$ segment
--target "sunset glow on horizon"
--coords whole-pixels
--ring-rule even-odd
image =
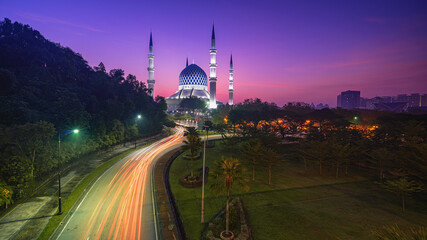
[[[427,1],[393,1],[361,2],[337,1],[327,4],[316,1],[301,3],[290,1],[146,1],[142,2],[130,1],[78,1],[62,2],[47,0],[42,4],[32,1],[0,2],[0,17],[27,24],[47,38],[80,53],[91,67],[103,62],[108,70],[121,67],[128,74],[135,74],[138,80],[146,83],[148,61],[147,57],[150,29],[153,35],[155,62],[155,94],[167,97],[178,91],[178,76],[185,66],[186,58],[197,63],[209,76],[209,59],[210,37],[213,21],[215,26],[218,69],[217,99],[225,104],[228,99],[228,75],[230,54],[233,53],[234,73],[234,102],[238,103],[248,98],[259,98],[282,105],[290,101],[325,103],[336,107],[336,97],[341,91],[352,90],[361,91],[361,97],[392,96],[399,94],[427,93]]]

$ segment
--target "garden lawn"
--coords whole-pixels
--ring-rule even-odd
[[[301,164],[288,161],[279,166],[273,168],[272,177],[272,185],[268,186],[268,172],[266,167],[256,167],[255,182],[249,181],[250,192],[232,188],[232,196],[238,196],[242,198],[254,239],[360,239],[375,239],[370,231],[375,228],[388,224],[397,224],[404,229],[427,224],[427,205],[420,200],[408,199],[406,212],[402,212],[400,199],[392,193],[386,191],[370,179],[350,171],[350,176],[335,178],[332,170],[324,176],[319,176],[315,168],[305,172]],[[179,183],[179,178],[188,172],[188,161],[180,156],[172,163],[169,174],[170,184],[183,222],[186,233],[190,240],[200,239],[204,226],[201,222],[201,187],[192,189],[182,187]],[[205,222],[211,220],[225,205],[225,195],[218,196],[209,187],[213,180],[209,179],[205,191]],[[217,141],[217,147],[207,149],[206,165],[211,168],[215,168],[214,161],[222,156],[231,156],[240,158],[238,151],[230,151]],[[202,158],[195,161],[194,168],[202,167]],[[246,165],[248,178],[251,176],[250,165]]]

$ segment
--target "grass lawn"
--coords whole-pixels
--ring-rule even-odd
[[[268,175],[267,168],[258,167],[255,176],[255,183],[249,182],[250,189],[248,193],[238,189],[232,189],[232,196],[240,196],[243,201],[248,217],[249,223],[255,239],[374,239],[370,232],[371,229],[388,224],[397,224],[403,229],[427,224],[427,205],[420,201],[408,198],[406,212],[402,212],[400,199],[394,194],[384,190],[370,179],[350,171],[350,176],[346,177],[335,178],[332,170],[327,176],[320,177],[315,169],[305,172],[301,164],[286,162],[281,166],[273,168],[272,177],[272,185],[268,185]],[[188,172],[188,161],[179,156],[173,163],[170,169],[170,184],[188,236],[191,240],[200,239],[204,226],[200,222],[201,200],[201,187],[192,189],[182,187],[178,181],[181,176]],[[225,205],[225,196],[217,196],[209,187],[209,179],[205,192],[205,221],[212,219]],[[217,147],[207,149],[207,166],[214,168],[214,161],[222,156],[231,156],[231,151],[227,151],[221,143],[217,141]],[[202,166],[201,158],[194,163],[195,168]],[[248,178],[251,174],[250,166],[246,166],[248,170]],[[239,157],[237,151],[234,151],[234,157]]]

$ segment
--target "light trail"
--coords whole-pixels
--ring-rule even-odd
[[[150,185],[147,186],[150,182],[149,174],[155,160],[161,152],[169,148],[182,142],[182,137],[185,130],[181,127],[175,127],[175,134],[159,141],[141,150],[135,154],[124,163],[111,180],[106,191],[105,190],[92,212],[85,228],[84,239],[141,239],[143,219],[144,195],[147,189]]]

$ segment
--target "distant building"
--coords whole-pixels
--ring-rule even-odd
[[[408,108],[408,103],[404,102],[395,102],[391,103],[376,103],[375,105],[375,109],[382,111],[400,112],[406,112]]]
[[[319,110],[327,108],[329,108],[329,105],[327,104],[320,103],[316,105],[315,108],[315,109]]]
[[[341,104],[341,94],[337,96],[337,107],[342,107]]]
[[[380,97],[373,97],[375,98],[367,99],[366,101],[366,105],[365,109],[376,109],[377,107],[377,105],[375,104],[384,103],[389,103],[385,101],[384,100],[384,99]]]
[[[382,101],[382,102],[387,103],[392,103],[393,101],[393,100],[392,96],[383,96],[381,97]]]
[[[401,94],[397,95],[397,96],[393,102],[408,102],[408,95],[406,94]]]
[[[408,98],[408,101],[409,107],[421,107],[421,95],[417,93],[415,93],[411,94]]]
[[[401,112],[411,111],[424,112],[427,106],[427,94],[414,93],[410,95],[404,94],[400,94],[396,96],[385,96],[379,97],[379,96],[372,98],[360,98],[360,108],[365,109],[386,111]],[[340,97],[342,98],[340,94],[339,98]]]
[[[341,92],[341,93],[339,97],[336,99],[340,99],[340,107],[346,109],[350,109],[359,108],[360,106],[360,91],[353,91],[347,90],[349,91]]]
[[[421,106],[423,107],[427,107],[427,94],[425,94],[421,96]]]

